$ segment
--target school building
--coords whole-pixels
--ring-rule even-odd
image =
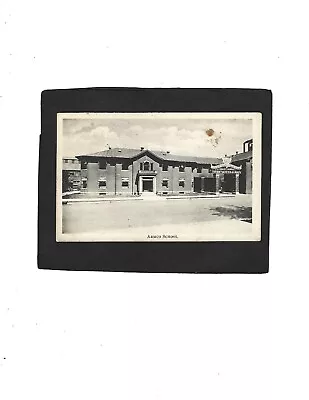
[[[71,188],[67,190],[77,189],[90,195],[159,195],[201,193],[252,193],[252,157],[253,143],[250,139],[243,144],[243,152],[221,158],[185,156],[175,155],[168,151],[159,151],[147,149],[143,147],[139,149],[117,148],[112,148],[92,154],[79,155],[72,159],[63,159],[66,173],[69,177]],[[77,169],[70,170],[73,166]]]

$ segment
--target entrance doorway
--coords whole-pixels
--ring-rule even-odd
[[[153,192],[153,178],[143,178],[142,181],[142,191],[145,192]]]
[[[230,192],[232,193],[236,191],[236,175],[234,174],[224,174],[224,179],[222,187],[223,192]]]
[[[199,177],[195,177],[194,179],[193,188],[194,192],[196,192],[200,193],[202,188],[201,185],[201,178]]]

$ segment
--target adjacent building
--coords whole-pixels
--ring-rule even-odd
[[[244,143],[243,152],[229,157],[218,158],[175,155],[167,151],[155,151],[143,148],[138,149],[114,148],[91,154],[79,155],[74,158],[63,158],[63,191],[79,190],[92,195],[144,195],[148,194],[157,195],[203,193],[252,193],[252,157],[253,143],[250,139]]]
[[[81,186],[81,166],[80,162],[77,158],[73,157],[66,157],[62,159],[62,193],[80,190]]]

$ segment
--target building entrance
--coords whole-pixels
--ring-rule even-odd
[[[234,193],[236,189],[236,175],[234,174],[225,174],[224,176],[224,180],[222,186],[222,191],[225,192],[229,192]]]
[[[142,185],[142,191],[145,192],[153,192],[153,178],[143,178],[142,181],[143,182]]]

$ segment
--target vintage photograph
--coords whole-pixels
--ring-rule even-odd
[[[258,113],[219,113],[83,113],[57,113],[57,205],[56,216],[57,241],[72,241],[76,242],[103,241],[141,242],[150,241],[259,241],[261,237],[261,133],[262,114]]]

